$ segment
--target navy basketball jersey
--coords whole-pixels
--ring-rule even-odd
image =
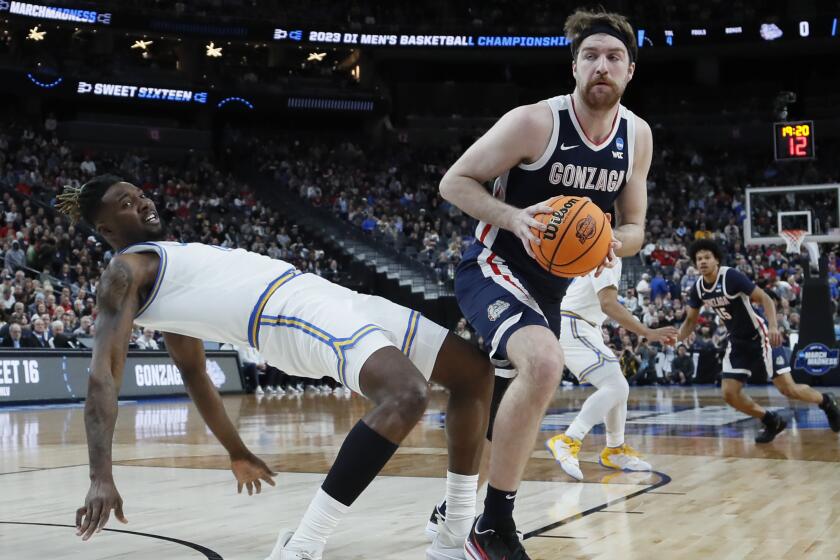
[[[546,100],[553,114],[553,128],[549,144],[541,157],[533,163],[518,165],[496,179],[493,188],[493,196],[519,208],[524,208],[559,195],[587,196],[604,212],[610,211],[615,200],[630,178],[633,170],[635,130],[635,115],[620,104],[609,136],[600,144],[595,144],[588,139],[576,117],[572,95],[563,95]],[[476,231],[476,239],[491,251],[491,260],[496,254],[527,280],[529,287],[545,294],[562,294],[569,280],[551,275],[526,253],[519,238],[510,232],[480,221]]]
[[[765,329],[764,321],[754,310],[750,301],[750,295],[755,288],[755,284],[745,275],[738,270],[722,266],[719,270],[718,276],[713,286],[707,286],[702,276],[697,281],[689,294],[688,305],[693,308],[698,309],[704,304],[709,306],[723,321],[732,338],[746,340],[754,338],[761,330]]]

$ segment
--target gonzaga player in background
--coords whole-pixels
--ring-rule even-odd
[[[724,324],[729,334],[729,341],[723,361],[722,392],[727,405],[762,421],[763,428],[755,437],[756,443],[770,443],[787,425],[786,420],[779,415],[762,407],[743,392],[743,386],[753,374],[766,376],[785,397],[818,405],[825,412],[832,430],[836,432],[840,431],[840,410],[833,394],[818,392],[808,385],[795,383],[790,372],[789,356],[781,350],[781,335],[778,329],[775,305],[771,297],[740,271],[721,265],[722,255],[719,245],[710,240],[697,240],[689,247],[689,255],[701,274],[689,294],[686,319],[679,330],[679,340],[684,340],[693,332],[702,306],[709,306]],[[762,306],[767,322],[753,310],[752,301]]]
[[[194,243],[160,242],[164,229],[154,204],[139,188],[112,175],[95,178],[80,188],[66,187],[57,207],[74,220],[84,219],[119,252],[110,262],[97,287],[98,318],[85,411],[91,482],[84,506],[75,513],[78,532],[86,540],[107,524],[112,508],[120,521],[126,522],[112,473],[111,446],[117,414],[117,399],[133,322],[164,332],[167,349],[181,372],[185,386],[209,428],[228,451],[239,487],[260,493],[261,481],[274,485],[270,469],[247,449],[225,412],[222,402],[206,373],[202,339],[256,347],[271,364],[291,374],[319,378],[327,374],[374,402],[375,407],[352,428],[296,531],[280,535],[270,560],[320,560],[327,538],[355,500],[370,483],[425,412],[429,378],[450,389],[446,431],[451,452],[446,492],[450,510],[444,531],[459,538],[453,550],[460,555],[474,516],[478,467],[492,388],[492,371],[487,358],[463,340],[412,311],[378,297],[362,295],[329,282],[316,275],[299,273],[291,264],[254,253]],[[437,542],[428,550],[429,558],[448,558],[450,553]]]

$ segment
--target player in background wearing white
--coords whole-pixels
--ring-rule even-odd
[[[622,327],[651,341],[673,344],[679,331],[674,327],[650,329],[636,319],[618,300],[618,294],[621,266],[620,262],[613,269],[605,269],[597,278],[594,272],[574,280],[568,289],[562,303],[562,317],[560,342],[566,356],[566,366],[580,381],[592,384],[598,389],[586,399],[578,415],[565,432],[548,440],[545,444],[566,473],[577,480],[583,480],[578,457],[583,439],[594,426],[603,422],[606,428],[606,446],[600,455],[600,465],[612,469],[636,471],[649,471],[652,467],[640,458],[638,453],[624,441],[629,386],[620,369],[619,360],[603,340],[602,325],[607,318],[614,320]]]

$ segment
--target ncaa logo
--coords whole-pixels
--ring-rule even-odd
[[[798,351],[794,365],[794,369],[801,369],[812,375],[822,375],[835,368],[840,364],[840,349],[836,348],[830,348],[824,344],[820,343],[811,343],[804,348]]]
[[[618,137],[615,142],[617,150],[621,151],[622,150],[624,149],[624,142],[623,138],[619,137]]]

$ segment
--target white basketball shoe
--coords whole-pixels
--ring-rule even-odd
[[[579,481],[583,481],[583,475],[580,466],[578,457],[581,445],[581,441],[572,438],[564,434],[560,434],[546,441],[546,446],[566,474]]]
[[[601,452],[599,461],[602,466],[613,469],[627,471],[652,471],[651,465],[642,459],[639,453],[627,444],[624,444],[620,447],[613,448],[607,447]]]
[[[453,534],[445,523],[440,523],[438,529],[431,546],[426,549],[426,560],[463,560],[467,557],[464,548],[464,544],[467,538],[467,534],[457,536]]]
[[[291,550],[285,548],[288,543],[294,535],[294,531],[288,531],[281,534],[276,543],[270,555],[264,560],[322,560],[322,551],[318,550],[311,551]]]

